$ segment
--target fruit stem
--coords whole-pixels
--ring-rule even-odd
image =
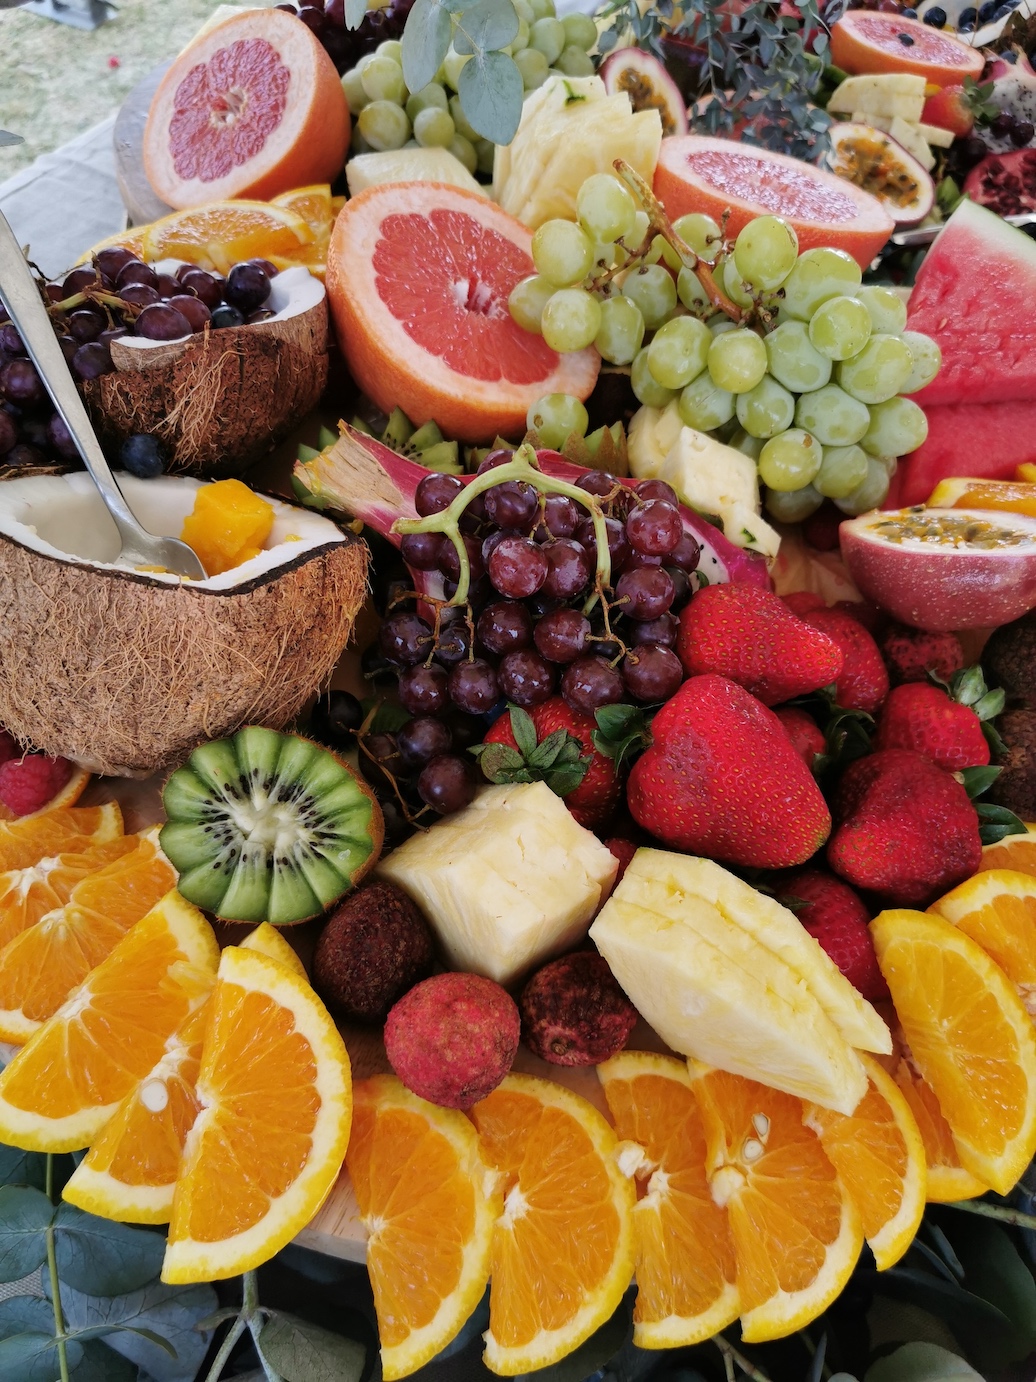
[[[60,1296],[60,1285],[57,1266],[54,1223],[52,1218],[45,1231],[47,1260],[51,1292],[55,1331],[55,1336],[61,1382],[69,1382],[69,1372],[66,1343],[65,1326]],[[56,1204],[54,1193],[54,1155],[48,1153],[46,1157],[45,1174],[45,1193],[52,1204]]]
[[[239,1339],[246,1329],[246,1324],[243,1316],[239,1315],[234,1321],[222,1343],[205,1378],[204,1382],[217,1382],[221,1375],[222,1371]]]
[[[1026,1213],[1011,1208],[989,1204],[979,1200],[972,1201],[947,1202],[945,1207],[990,1218],[1020,1228],[1036,1230],[1036,1215]]]
[[[771,1382],[770,1378],[758,1369],[721,1334],[716,1334],[711,1340],[722,1354],[727,1377],[733,1380],[734,1374],[733,1369],[735,1364],[752,1382]]]
[[[257,1271],[251,1270],[243,1273],[242,1282],[242,1306],[240,1318],[244,1320],[252,1337],[254,1347],[267,1382],[283,1382],[279,1374],[272,1368],[263,1355],[260,1345],[260,1337],[265,1319],[265,1313],[259,1304]]]

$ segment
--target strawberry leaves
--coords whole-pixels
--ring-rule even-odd
[[[597,751],[614,762],[616,769],[635,753],[648,746],[651,741],[647,718],[643,711],[634,706],[620,703],[602,707],[594,713],[598,728],[592,732],[593,745]]]
[[[534,723],[526,711],[512,704],[509,708],[511,730],[518,748],[502,743],[490,743],[473,746],[469,750],[477,759],[484,776],[493,783],[530,783],[542,780],[557,796],[566,797],[581,784],[589,769],[591,757],[584,752],[580,741],[563,728],[554,731],[538,743]]]
[[[995,843],[1010,835],[1027,833],[1026,825],[1017,815],[1005,807],[975,800],[986,791],[1003,771],[1001,767],[993,765],[983,765],[964,769],[954,775],[960,780],[973,804],[980,821],[979,832],[983,845]]]
[[[1006,695],[1002,689],[988,689],[981,665],[976,664],[957,672],[948,683],[929,670],[927,675],[930,682],[948,693],[952,700],[973,710],[981,723],[982,731],[992,754],[1001,755],[1006,748],[992,720],[1004,710]]]

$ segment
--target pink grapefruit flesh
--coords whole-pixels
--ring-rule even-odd
[[[831,62],[844,71],[855,74],[913,73],[924,77],[926,82],[942,87],[962,82],[964,77],[979,78],[984,66],[984,54],[952,34],[938,30],[917,20],[886,12],[851,10],[832,27],[830,43]]]

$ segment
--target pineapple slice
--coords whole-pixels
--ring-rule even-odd
[[[544,782],[485,787],[470,805],[403,843],[381,862],[377,873],[405,890],[421,908],[436,933],[448,964],[511,985],[533,966],[581,941],[617,871],[617,860],[599,840],[576,822],[562,801]]]
[[[925,78],[911,73],[852,75],[841,82],[828,101],[827,110],[832,114],[852,114],[855,120],[859,114],[866,114],[868,123],[875,123],[872,117],[900,118],[915,124],[921,122],[925,96]]]
[[[484,196],[486,191],[447,148],[404,148],[356,155],[347,162],[345,169],[350,198],[354,197],[369,187],[391,182],[433,181],[463,188]]]

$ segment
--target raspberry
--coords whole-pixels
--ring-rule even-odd
[[[0,766],[13,758],[20,756],[20,751],[16,742],[8,731],[0,729]]]
[[[0,765],[0,802],[17,816],[24,816],[41,809],[66,785],[72,776],[73,766],[69,760],[62,758],[52,758],[39,754],[29,754],[19,758],[10,758]]]

